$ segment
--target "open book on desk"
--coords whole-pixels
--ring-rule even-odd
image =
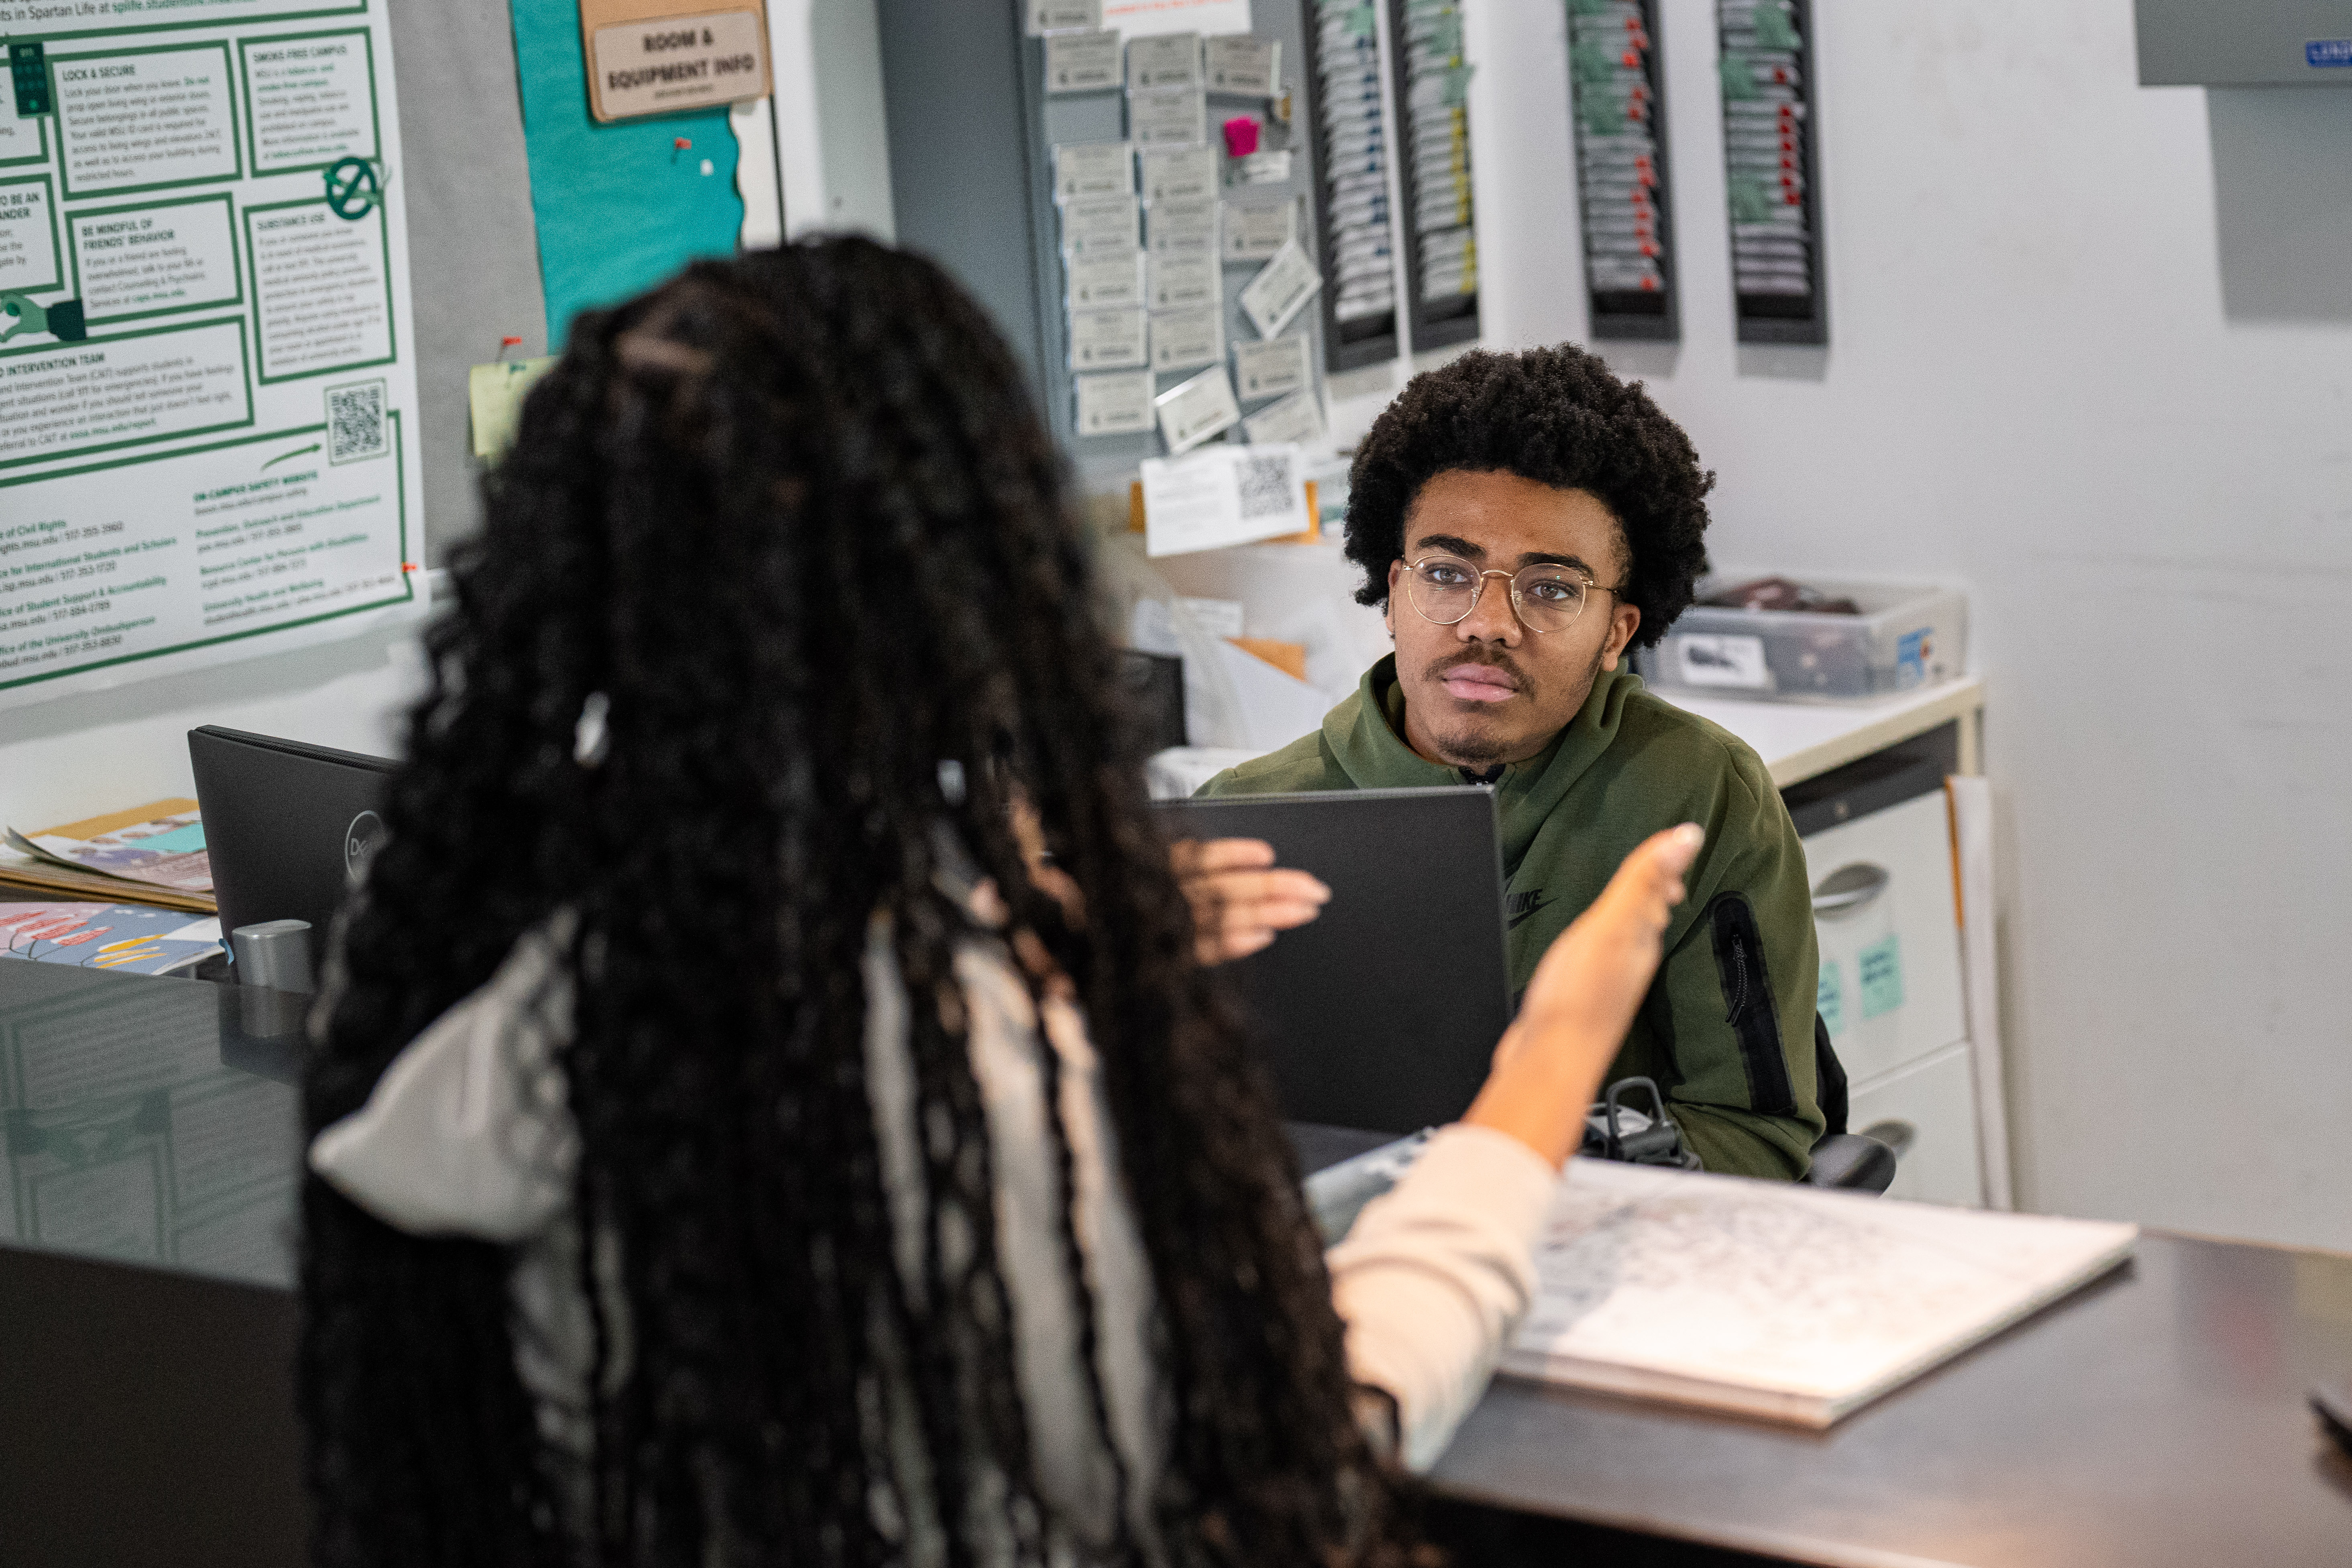
[[[1534,1379],[1824,1427],[2106,1272],[2131,1256],[2137,1226],[1942,1207],[1788,1184],[1578,1159],[1572,1162],[1538,1247],[1538,1297],[1503,1356],[1502,1370]]]
[[[2137,1226],[1939,1207],[1830,1190],[1579,1158],[1569,1164],[1537,1248],[1538,1298],[1502,1356],[1501,1371],[1532,1379],[1822,1428],[2123,1263],[2137,1238]],[[1426,1132],[1347,1160],[1307,1178],[1307,1195],[1328,1240],[1337,1240],[1360,1210],[1411,1167]]]

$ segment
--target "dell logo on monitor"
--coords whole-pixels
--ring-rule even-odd
[[[347,826],[343,855],[346,876],[351,886],[356,888],[363,881],[370,864],[387,837],[384,825],[376,811],[367,810],[358,814]]]

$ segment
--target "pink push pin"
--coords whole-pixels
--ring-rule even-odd
[[[1232,118],[1223,122],[1222,131],[1229,156],[1236,159],[1252,155],[1258,151],[1261,131],[1260,121],[1253,117],[1244,115]]]

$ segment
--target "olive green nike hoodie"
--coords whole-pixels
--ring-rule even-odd
[[[1506,769],[1496,787],[1507,907],[1510,984],[1522,991],[1549,944],[1601,890],[1623,858],[1649,835],[1687,820],[1702,824],[1708,837],[1686,879],[1689,896],[1666,930],[1662,969],[1604,1082],[1638,1074],[1656,1080],[1706,1170],[1788,1180],[1801,1176],[1826,1122],[1816,1100],[1813,1028],[1818,959],[1804,854],[1790,816],[1760,759],[1728,731],[1659,700],[1628,671],[1601,671],[1581,710],[1542,753]],[[1402,739],[1403,700],[1391,654],[1368,670],[1358,691],[1331,710],[1317,732],[1209,780],[1201,795],[1230,795],[1354,788],[1460,785],[1462,772],[1419,757]]]

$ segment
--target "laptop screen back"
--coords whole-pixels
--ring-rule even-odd
[[[333,916],[383,835],[379,811],[391,761],[208,726],[190,731],[189,747],[224,934],[260,921],[291,918],[310,922],[313,962],[322,961]]]
[[[1156,805],[1170,838],[1257,837],[1273,845],[1279,865],[1307,870],[1330,887],[1333,896],[1315,922],[1280,934],[1270,947],[1228,967],[1272,1066],[1286,1119],[1379,1131],[1406,1132],[1456,1118],[1477,1093],[1511,1012],[1497,826],[1492,791],[1462,787],[1315,793],[1164,802]]]

